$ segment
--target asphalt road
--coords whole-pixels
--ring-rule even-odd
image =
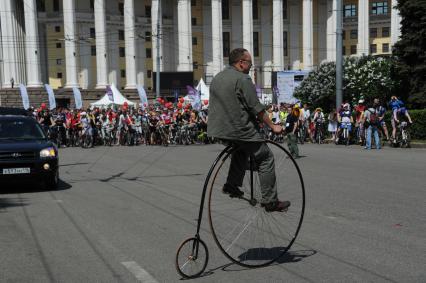
[[[196,221],[203,180],[210,164],[222,147],[218,145],[176,147],[122,147],[85,149],[67,148],[60,151],[61,190],[51,192],[42,190],[32,183],[1,184],[0,206],[0,282],[181,282],[174,266],[175,252],[181,241],[195,234]],[[366,151],[354,146],[349,147],[329,145],[304,145],[299,148],[304,157],[298,160],[306,185],[306,213],[300,234],[288,255],[277,263],[265,268],[247,269],[230,263],[220,252],[213,241],[206,218],[203,222],[201,236],[209,246],[210,260],[205,275],[193,281],[200,282],[426,282],[426,149],[396,149],[386,148],[380,151]]]

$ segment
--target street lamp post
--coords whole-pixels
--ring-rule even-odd
[[[342,102],[342,96],[343,98],[342,92],[343,92],[342,88],[343,80],[343,43],[342,28],[343,24],[342,17],[342,0],[337,0],[336,22],[336,111],[338,110]]]

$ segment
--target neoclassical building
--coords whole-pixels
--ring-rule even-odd
[[[162,79],[162,88],[168,88],[175,79],[196,81],[203,77],[207,83],[227,64],[229,51],[237,47],[243,47],[249,50],[254,58],[252,76],[256,83],[266,88],[271,88],[273,72],[285,70],[311,70],[322,62],[336,60],[336,0],[26,0],[0,0],[0,58],[1,88],[11,88],[13,80],[15,88],[20,82],[31,88],[37,88],[48,82],[54,89],[61,88],[102,89],[112,83],[123,89],[135,89],[138,84],[143,85],[150,90],[154,87],[155,71],[169,75],[166,80]],[[351,56],[366,54],[390,54],[394,43],[398,40],[400,27],[399,15],[394,8],[397,0],[343,0],[344,35],[344,55]],[[160,64],[156,64],[157,46],[159,46]]]

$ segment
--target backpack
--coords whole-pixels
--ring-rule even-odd
[[[366,110],[370,112],[370,114],[368,124],[372,126],[378,126],[379,122],[378,115],[377,116],[377,112],[375,109],[374,112],[373,112],[369,110]]]

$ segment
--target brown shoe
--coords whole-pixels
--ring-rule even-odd
[[[263,204],[260,205],[263,207],[264,207],[266,212],[272,212],[277,211],[279,212],[286,211],[291,204],[289,201],[281,201],[277,200],[277,201],[269,203]]]

